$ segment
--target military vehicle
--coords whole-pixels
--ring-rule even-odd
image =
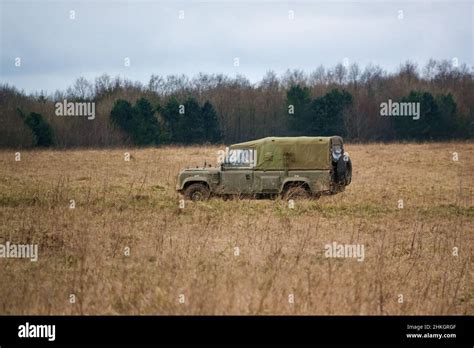
[[[352,164],[348,154],[344,150],[343,139],[337,135],[328,137],[271,137],[230,145],[220,156],[219,167],[212,168],[208,167],[184,169],[179,173],[176,189],[188,199],[195,201],[205,200],[213,196],[221,196],[225,198],[249,196],[250,197],[275,197],[280,196],[285,199],[316,198],[323,194],[334,194],[342,191],[350,184],[352,176]]]

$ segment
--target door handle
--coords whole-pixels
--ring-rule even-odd
[[[245,174],[246,180],[250,180],[250,174],[246,174],[246,176]]]

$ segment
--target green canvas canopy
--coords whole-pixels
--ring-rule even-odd
[[[331,169],[331,144],[342,144],[342,138],[336,136],[331,137],[271,137],[235,144],[228,147],[232,150],[237,149],[254,149],[257,153],[257,161],[255,169],[262,170],[280,170],[287,169],[292,170],[327,169]]]

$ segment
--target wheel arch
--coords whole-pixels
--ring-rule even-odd
[[[210,188],[210,186],[208,182],[205,178],[201,177],[192,177],[185,179],[182,184],[181,189],[182,190],[184,191],[186,188],[193,184],[198,183],[205,185],[209,190]]]
[[[301,185],[306,188],[309,192],[313,192],[312,191],[311,185],[309,179],[301,177],[295,177],[293,178],[288,178],[283,181],[280,192],[283,193],[290,187],[296,185]]]

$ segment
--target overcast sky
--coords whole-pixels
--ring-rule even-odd
[[[318,2],[312,1],[133,1],[21,1],[1,0],[1,80],[29,92],[43,90],[50,92],[70,86],[79,75],[90,79],[104,73],[147,82],[151,74],[185,74],[191,77],[199,72],[224,73],[233,76],[241,73],[255,83],[270,69],[281,75],[286,69],[300,69],[311,72],[321,64],[332,67],[347,58],[350,64],[356,62],[363,66],[369,63],[377,64],[389,71],[395,70],[402,61],[412,60],[422,67],[429,58],[446,59],[458,58],[459,62],[473,66],[474,6],[472,1],[413,1],[409,2],[361,1]],[[21,57],[21,67],[15,67],[15,57]],[[125,57],[130,58],[130,67],[124,67]],[[239,59],[240,66],[234,67],[235,58]],[[75,19],[71,19],[71,10],[75,12]]]

